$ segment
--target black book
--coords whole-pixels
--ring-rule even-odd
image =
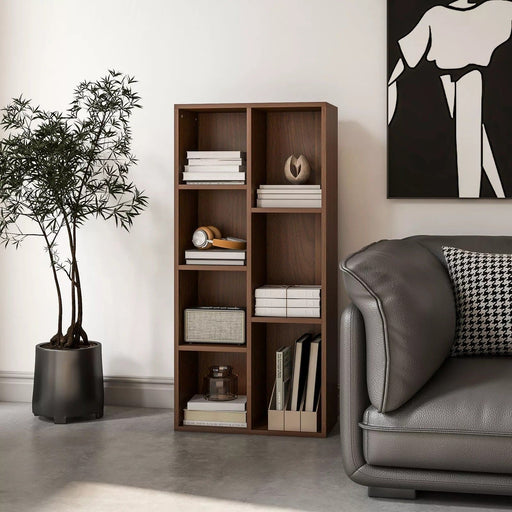
[[[308,371],[311,337],[311,333],[305,333],[295,341],[295,351],[292,386],[290,409],[292,411],[298,411],[301,403],[306,383]]]

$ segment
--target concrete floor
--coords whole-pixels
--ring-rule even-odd
[[[172,414],[165,410],[107,407],[103,420],[59,425],[32,416],[29,404],[0,403],[0,511],[5,512],[133,511],[154,512],[166,511],[251,512],[274,511],[335,512],[444,511],[511,510],[512,498],[446,494],[422,493],[415,502],[368,499],[364,488],[353,483],[344,475],[340,460],[339,435],[332,435],[326,440],[253,436],[175,433],[171,430]]]

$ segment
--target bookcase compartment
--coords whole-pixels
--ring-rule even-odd
[[[179,391],[179,424],[182,425],[183,419],[183,410],[186,408],[188,400],[194,395],[203,391],[203,378],[208,374],[210,366],[219,365],[228,365],[232,367],[234,372],[238,377],[238,395],[247,395],[247,370],[246,355],[243,353],[236,353],[208,351],[192,352],[179,352],[178,368],[180,369],[180,377],[178,381]]]
[[[179,341],[180,345],[184,344],[184,309],[192,307],[208,306],[221,307],[235,307],[246,308],[246,277],[244,272],[232,272],[219,270],[213,271],[200,271],[191,271],[181,272],[179,283],[179,295],[180,299],[179,308],[181,321],[179,323]]]
[[[262,184],[270,184],[281,185],[288,184],[284,176],[284,165],[288,157],[293,154],[297,156],[304,155],[310,163],[312,172],[308,184],[321,184],[321,167],[322,163],[321,146],[321,109],[317,107],[305,107],[301,109],[252,109],[252,152],[251,156],[252,168],[252,183],[255,188]],[[253,205],[255,205],[254,190],[253,191]]]
[[[316,324],[296,324],[269,323],[265,324],[252,324],[252,348],[251,352],[253,364],[252,369],[252,416],[253,424],[257,428],[266,429],[268,409],[275,381],[276,350],[283,346],[293,346],[295,341],[303,334],[308,332],[314,334],[321,332],[321,326]],[[262,388],[264,385],[264,393]]]
[[[181,190],[179,200],[179,217],[180,221],[179,230],[179,264],[185,264],[185,250],[194,248],[192,244],[192,235],[199,226],[215,225],[221,232],[224,237],[228,236],[245,239],[247,238],[246,208],[246,195],[244,190],[222,190]]]
[[[187,162],[187,151],[247,151],[247,116],[246,109],[201,109],[200,107],[196,110],[182,109],[176,109],[176,118],[178,161],[180,174],[178,183],[183,183],[181,172]]]
[[[267,284],[306,285],[321,284],[322,255],[321,224],[321,215],[305,213],[269,213],[262,215],[253,215],[253,254],[252,277],[253,290],[258,287]]]

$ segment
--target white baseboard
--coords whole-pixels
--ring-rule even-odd
[[[111,405],[156,408],[165,408],[174,409],[174,379],[156,378],[141,378],[110,376],[104,376],[105,405]],[[0,401],[19,402],[32,402],[33,374],[21,372],[5,372],[0,372]]]

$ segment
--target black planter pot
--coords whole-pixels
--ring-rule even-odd
[[[99,418],[103,417],[104,397],[101,344],[92,341],[90,346],[76,349],[54,349],[47,343],[36,345],[36,352],[32,410],[34,415],[52,418],[55,423],[65,423],[71,418],[88,418],[92,416]]]

